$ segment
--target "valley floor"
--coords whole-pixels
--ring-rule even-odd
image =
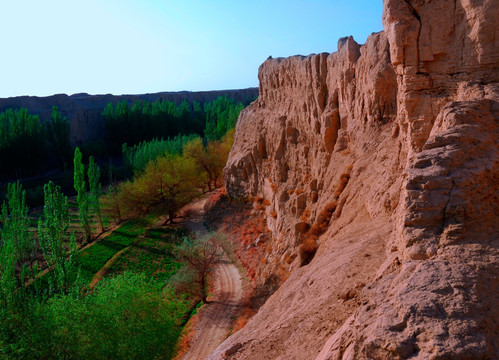
[[[218,263],[215,274],[215,281],[213,285],[213,291],[208,299],[209,303],[203,306],[193,321],[186,326],[192,328],[193,333],[186,353],[180,358],[184,360],[199,360],[206,359],[228,336],[233,324],[233,320],[235,315],[241,306],[242,284],[239,272],[235,265],[228,260]],[[209,198],[209,193],[200,199],[188,205],[188,210],[184,222],[184,226],[189,230],[193,232],[203,233],[207,232],[204,222],[205,209]]]

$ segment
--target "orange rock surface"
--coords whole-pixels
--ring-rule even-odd
[[[290,275],[244,328],[227,339],[212,356],[216,359],[499,359],[499,66],[499,0],[384,0],[384,32],[372,34],[363,46],[350,37],[339,39],[337,52],[266,60],[259,69],[260,98],[243,111],[237,125],[234,145],[224,174],[229,195],[261,197],[271,204],[265,207],[267,225],[272,234],[271,247],[256,274],[260,283],[285,269]]]

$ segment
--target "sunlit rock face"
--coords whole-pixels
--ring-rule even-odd
[[[260,97],[240,114],[234,144],[225,171],[226,186],[230,195],[261,197],[270,203],[264,211],[271,236],[270,246],[257,272],[260,283],[285,272],[289,277],[246,326],[221,345],[211,358],[258,359],[488,359],[499,358],[499,245],[498,156],[499,108],[499,2],[495,0],[472,1],[460,0],[384,0],[384,32],[372,34],[363,46],[350,37],[339,39],[337,52],[266,60],[259,69]]]

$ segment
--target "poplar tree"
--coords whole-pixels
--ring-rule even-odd
[[[70,127],[70,123],[65,116],[64,118],[56,105],[52,107],[51,121],[46,122],[47,131],[47,135],[51,149],[59,158],[64,169],[66,168],[71,159]]]
[[[50,273],[52,277],[53,285],[67,293],[76,277],[76,259],[77,247],[74,234],[69,234],[70,219],[68,203],[67,197],[62,194],[59,187],[51,181],[44,186],[44,205],[43,214],[38,223],[38,236],[41,249],[48,266],[54,268]],[[66,250],[66,243],[68,243],[68,250]]]
[[[11,239],[2,236],[2,246],[0,249],[0,303],[3,305],[0,308],[0,320],[4,319],[7,312],[15,305],[16,301],[15,297],[17,285],[17,279],[15,275],[15,264],[14,247]]]
[[[26,261],[32,262],[35,250],[35,243],[29,232],[28,208],[25,203],[25,195],[20,182],[8,184],[7,191],[7,201],[3,203],[0,213],[0,302],[2,305],[0,311],[0,322],[5,322],[8,329],[11,316],[16,316],[18,308],[25,303],[24,299],[25,295],[24,281],[28,272],[26,264]],[[15,271],[20,268],[22,271]]]
[[[0,247],[7,242],[11,242],[14,260],[15,264],[20,261],[27,261],[32,259],[35,249],[35,243],[30,235],[29,230],[28,208],[25,199],[25,192],[19,182],[13,183],[9,183],[7,187],[7,201],[3,203],[0,214],[0,221],[3,225],[0,231],[1,236]]]
[[[89,204],[85,180],[85,171],[84,166],[82,162],[82,154],[78,147],[76,147],[74,155],[74,187],[77,192],[77,202],[79,210],[79,217],[80,221],[84,234],[85,240],[89,241],[91,237],[91,233],[89,221],[89,216],[88,212],[89,208]]]
[[[100,199],[101,192],[100,175],[100,171],[99,167],[95,162],[93,156],[90,156],[89,161],[88,172],[88,176],[90,192],[89,201],[90,199],[90,204],[99,222],[101,232],[103,232],[104,228],[102,220],[101,208]]]

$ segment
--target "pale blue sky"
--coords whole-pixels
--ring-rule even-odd
[[[338,38],[352,34],[359,43],[364,43],[370,33],[382,30],[381,17],[383,0],[300,0],[176,0],[0,0],[0,97],[27,95],[45,96],[57,93],[130,94],[165,91],[231,89],[258,86],[257,73],[258,67],[270,54],[274,57],[335,51]]]

